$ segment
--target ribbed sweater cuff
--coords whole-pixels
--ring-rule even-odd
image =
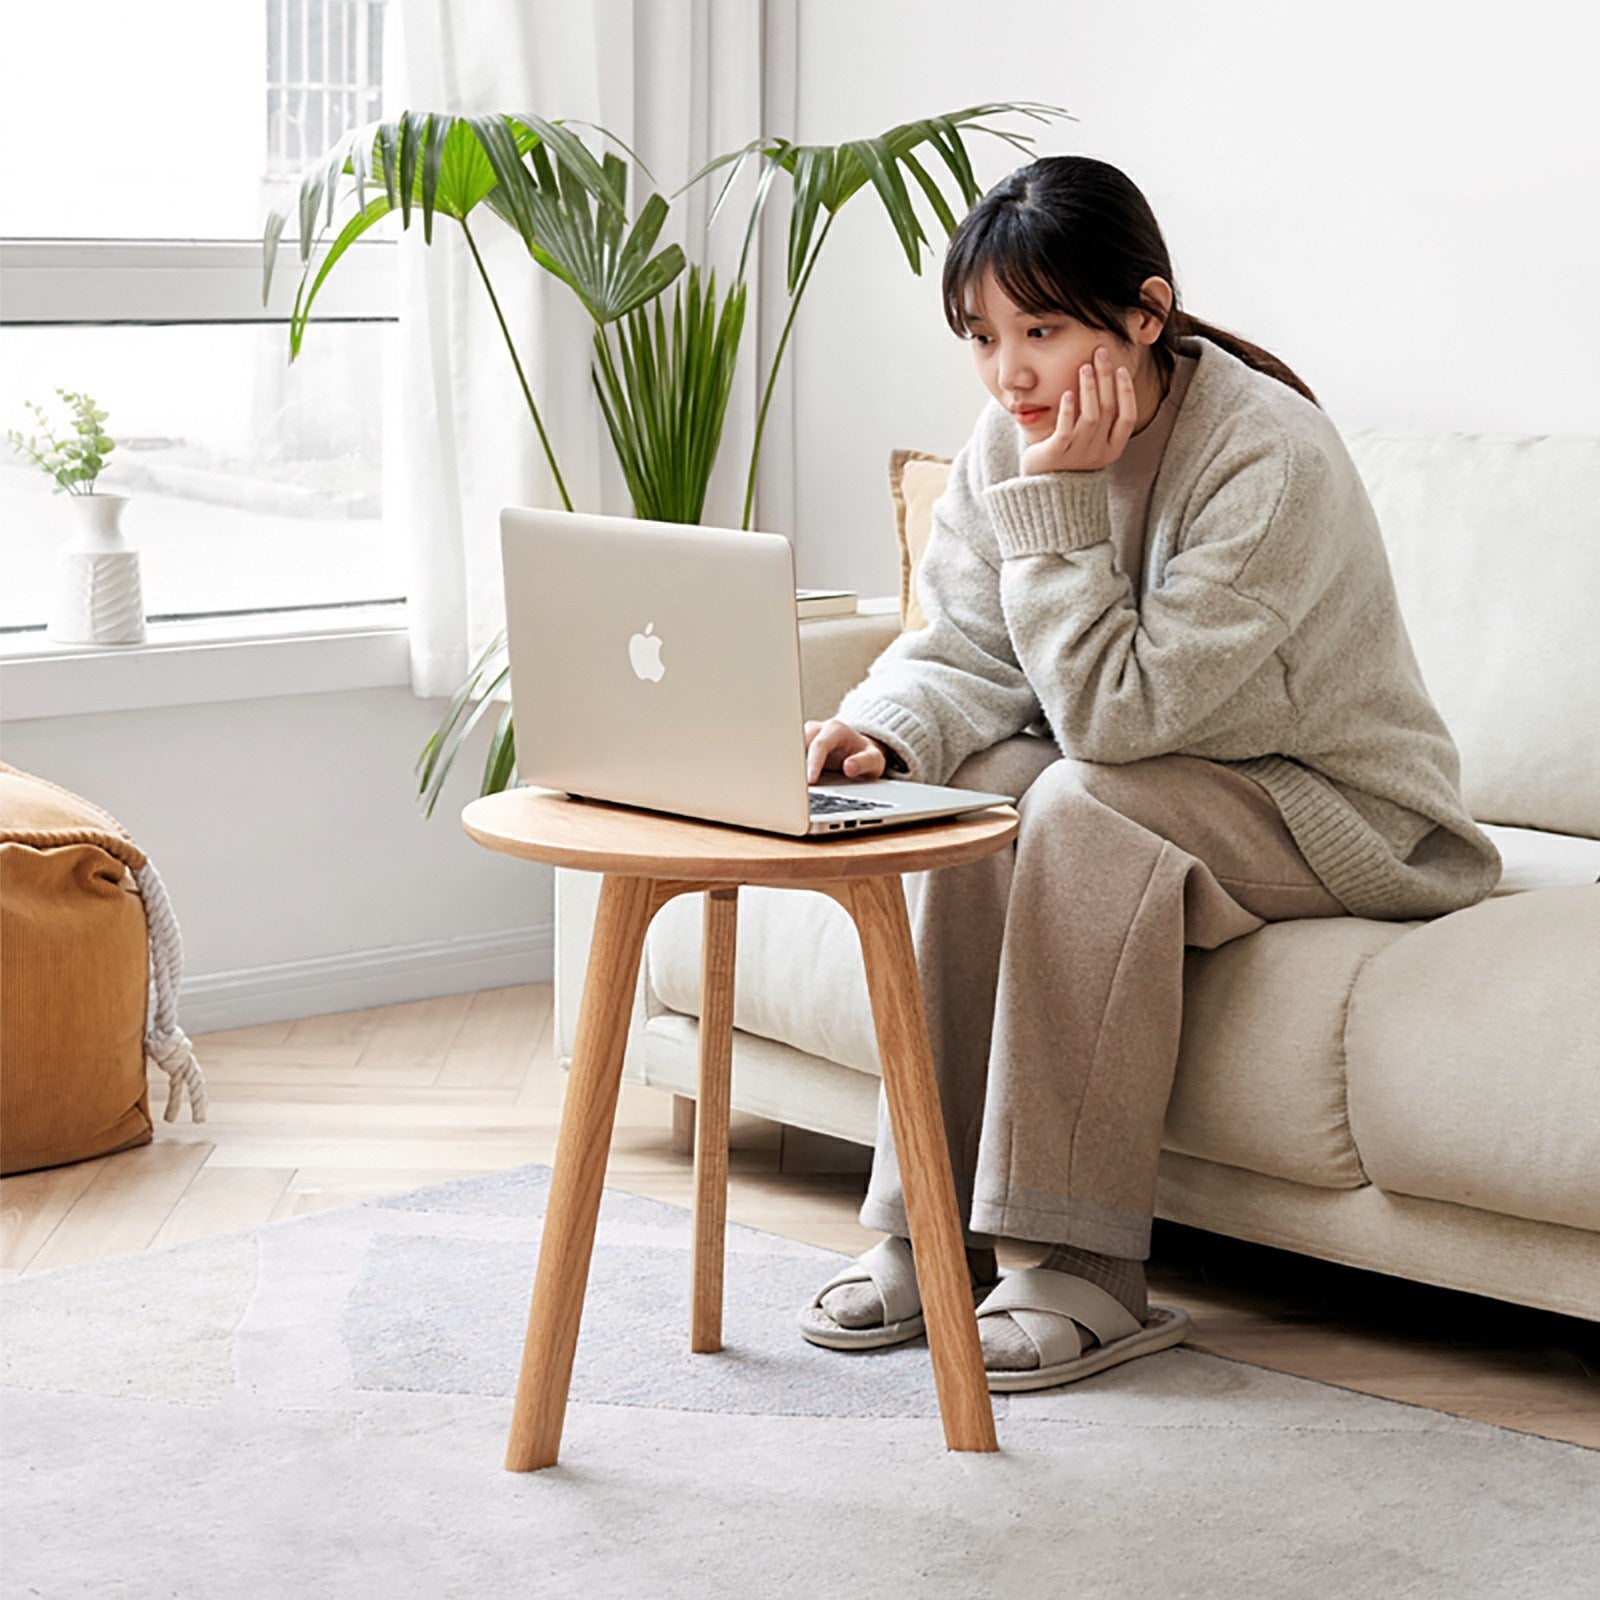
[[[985,493],[1002,557],[1052,553],[1067,554],[1111,538],[1107,469],[1082,472],[1068,471],[1017,477],[992,486]]]
[[[844,700],[835,714],[858,732],[877,739],[896,753],[906,765],[906,771],[897,773],[891,765],[884,776],[907,778],[912,781],[939,782],[938,778],[928,776],[933,766],[933,743],[920,720],[901,706],[886,699],[859,695],[853,690]]]

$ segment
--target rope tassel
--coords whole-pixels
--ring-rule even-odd
[[[192,1122],[205,1122],[207,1099],[203,1077],[191,1043],[177,1023],[177,1000],[182,970],[182,943],[177,921],[164,885],[153,863],[147,860],[135,873],[147,918],[151,967],[149,1024],[144,1042],[145,1057],[169,1075],[169,1093],[163,1119],[169,1123],[177,1119],[185,1093],[189,1100]]]

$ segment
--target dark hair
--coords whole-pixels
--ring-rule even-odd
[[[1147,278],[1158,275],[1173,287],[1173,306],[1151,351],[1165,390],[1175,368],[1180,338],[1199,334],[1320,405],[1310,388],[1279,359],[1254,344],[1182,311],[1168,250],[1152,210],[1139,188],[1115,166],[1083,155],[1044,156],[1010,174],[981,197],[952,233],[945,257],[942,284],[945,314],[953,332],[967,336],[967,296],[988,268],[1011,300],[1028,311],[1065,313],[1087,325],[1125,340],[1124,312],[1138,305],[1158,314],[1160,308],[1143,299],[1139,291]]]

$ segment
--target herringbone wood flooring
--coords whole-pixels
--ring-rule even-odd
[[[216,1033],[195,1040],[211,1097],[207,1123],[161,1122],[166,1079],[151,1083],[154,1143],[100,1159],[0,1180],[3,1233],[0,1276],[13,1277],[257,1226],[264,1222],[553,1157],[565,1077],[552,1058],[551,984],[543,983]],[[1158,1221],[1148,1275],[1152,1300],[1186,1307],[1196,1321],[1190,1346],[1216,1355],[1522,1431],[1600,1448],[1600,1325],[1327,1263]],[[733,1118],[728,1215],[734,1221],[856,1255],[877,1239],[855,1221],[866,1178],[859,1172],[816,1172],[818,1144],[756,1118]],[[692,1202],[692,1161],[673,1147],[671,1101],[656,1091],[624,1084],[606,1183],[687,1207]],[[1002,1244],[1002,1265],[1023,1266],[1032,1258]]]

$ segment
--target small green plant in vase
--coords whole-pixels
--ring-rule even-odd
[[[26,456],[55,482],[54,494],[66,493],[78,514],[75,536],[62,547],[56,600],[47,626],[48,637],[63,644],[122,645],[143,643],[146,633],[138,551],[127,545],[119,523],[129,496],[95,490],[95,484],[116,444],[103,427],[109,415],[88,395],[59,388],[55,391],[71,410],[73,438],[57,439],[42,407],[25,401],[43,432],[43,449],[38,435],[26,437],[13,428],[6,435],[15,452]]]
[[[25,438],[16,429],[8,430],[7,439],[18,453],[24,454],[57,483],[52,493],[95,494],[94,484],[110,453],[117,447],[102,427],[109,413],[96,409],[95,402],[86,394],[67,391],[58,387],[55,392],[67,403],[73,415],[73,429],[78,438],[63,441],[55,438],[43,409],[34,402],[24,402],[34,414],[43,432],[47,451],[40,451],[38,436]]]

